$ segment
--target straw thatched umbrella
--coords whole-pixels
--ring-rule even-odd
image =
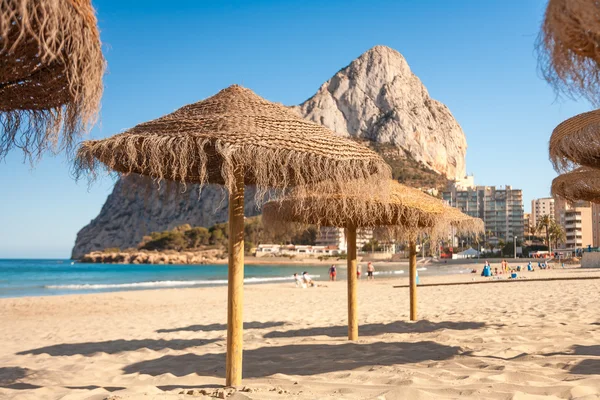
[[[390,233],[397,238],[409,239],[410,257],[409,256],[410,273],[411,320],[416,320],[416,235],[421,232],[437,235],[442,233],[442,226],[455,225],[464,230],[469,229],[470,224],[477,227],[473,229],[479,231],[480,226],[471,222],[472,218],[466,216],[459,211],[446,206],[442,201],[420,191],[392,181],[386,197],[329,195],[313,190],[313,194],[292,196],[282,201],[267,203],[263,210],[263,218],[266,224],[273,226],[289,223],[311,224],[326,226],[345,227],[347,235],[348,315],[348,338],[355,341],[358,337],[358,317],[356,301],[357,262],[356,237],[357,228],[364,228],[385,226],[390,228]],[[306,211],[296,207],[297,203],[304,203]]]
[[[581,165],[597,168],[600,168],[600,110],[593,111],[580,114],[566,120],[559,124],[554,130],[550,139],[549,151],[550,159],[557,171],[564,171],[572,169],[576,166]]]
[[[95,13],[89,0],[3,0],[0,9],[0,122],[2,129],[0,136],[0,159],[12,148],[21,148],[27,157],[32,159],[48,148],[58,149],[71,147],[74,137],[91,126],[96,120],[103,88],[102,79],[105,67]]]
[[[597,1],[589,0],[549,0],[541,30],[537,43],[540,68],[543,76],[556,90],[564,93],[571,97],[583,96],[596,104],[600,104],[600,20],[598,16],[600,12],[600,5]]]
[[[552,183],[552,194],[563,198],[572,202],[580,200],[589,201],[596,203],[600,203],[600,170],[586,167],[581,167],[569,172],[565,173],[555,178]]]
[[[184,183],[215,183],[225,185],[229,191],[229,220],[228,325],[226,379],[228,385],[238,385],[241,381],[242,347],[242,303],[244,252],[243,236],[244,228],[244,185],[255,185],[258,201],[271,187],[284,190],[290,186],[320,183],[323,190],[348,192],[347,181],[358,179],[371,186],[383,177],[390,178],[390,168],[376,153],[350,140],[339,137],[323,126],[304,120],[282,105],[269,102],[247,89],[234,85],[205,100],[189,105],[158,119],[141,124],[108,139],[84,142],[79,151],[76,166],[77,171],[94,171],[99,165],[124,174],[135,173],[149,176],[159,181],[163,179]]]

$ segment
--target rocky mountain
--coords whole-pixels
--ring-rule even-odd
[[[466,172],[465,160],[467,145],[465,136],[461,128],[445,105],[429,97],[427,90],[416,75],[412,73],[408,64],[403,56],[395,50],[384,46],[375,46],[335,74],[331,79],[322,85],[314,96],[295,108],[303,117],[324,125],[341,135],[367,140],[382,144],[388,143],[409,154],[414,160],[451,179],[464,177]]]
[[[158,191],[154,185],[148,186],[146,181],[135,175],[131,175],[117,181],[112,193],[108,197],[98,216],[78,232],[72,255],[72,259],[78,259],[91,251],[114,247],[125,249],[137,246],[143,237],[153,232],[168,230],[184,224],[195,226],[210,226],[228,219],[228,201],[227,192],[219,186],[209,185],[199,190],[198,185],[188,185],[185,191],[175,190],[163,185]],[[247,188],[245,195],[245,216],[257,216],[259,211],[254,202],[254,190]]]
[[[306,118],[325,125],[342,135],[373,142],[375,149],[385,148],[388,159],[392,148],[399,157],[406,157],[412,163],[450,178],[465,176],[466,139],[460,127],[446,106],[430,98],[425,87],[413,73],[402,55],[393,49],[382,46],[375,46],[334,75],[330,80],[323,84],[315,95],[300,105],[292,108]],[[228,196],[219,187],[207,186],[198,196],[198,187],[190,185],[184,193],[169,195],[173,191],[143,189],[137,177],[129,177],[118,181],[98,216],[78,233],[72,256],[78,258],[91,251],[112,247],[128,248],[137,246],[143,236],[155,231],[168,230],[185,223],[195,226],[209,226],[227,219]],[[259,212],[252,201],[253,191],[247,190],[246,215],[253,216]]]

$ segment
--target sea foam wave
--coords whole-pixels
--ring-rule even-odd
[[[403,274],[406,272],[402,270],[394,270],[392,271],[378,271],[374,272],[374,275],[388,275]]]
[[[108,289],[131,288],[146,288],[169,287],[202,286],[200,285],[218,285],[227,284],[228,280],[222,279],[224,280],[201,280],[179,281],[154,281],[129,283],[111,284],[78,284],[56,285],[47,285],[43,287],[47,289],[72,290],[95,290]],[[267,282],[290,281],[294,279],[292,275],[288,277],[259,277],[245,278],[243,283],[258,283]],[[318,275],[311,275],[315,278],[321,277]]]

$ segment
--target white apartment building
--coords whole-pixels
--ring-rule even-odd
[[[535,228],[539,220],[546,215],[550,215],[553,219],[555,215],[555,199],[550,197],[551,198],[545,198],[533,199],[531,205],[531,219],[530,224]]]
[[[345,235],[344,228],[330,227],[320,227],[320,233],[316,240],[316,246],[325,246],[336,247],[343,252],[347,252],[347,241]],[[373,238],[373,234],[372,230],[357,230],[357,249],[360,249]]]
[[[506,242],[512,241],[514,236],[522,238],[524,234],[524,218],[522,194],[522,190],[513,188],[508,185],[504,187],[488,186],[474,186],[473,176],[468,176],[463,179],[453,181],[448,189],[442,193],[443,199],[451,206],[457,208],[466,214],[484,220],[485,232],[491,232],[490,241],[498,243],[500,239]]]

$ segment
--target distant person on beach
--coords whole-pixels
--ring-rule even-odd
[[[361,273],[361,265],[359,265],[361,264],[357,265],[357,279],[360,279]]]
[[[296,273],[294,273],[293,278],[294,276],[295,283],[297,287],[302,287],[304,286],[302,278]]]
[[[310,276],[305,270],[302,275],[303,282],[308,286],[315,286],[314,282]]]
[[[367,279],[370,280],[374,280],[374,272],[375,270],[373,265],[372,262],[369,262],[367,266]]]
[[[333,264],[332,264],[329,270],[329,273],[330,281],[336,281],[337,272],[336,270],[336,266]]]

